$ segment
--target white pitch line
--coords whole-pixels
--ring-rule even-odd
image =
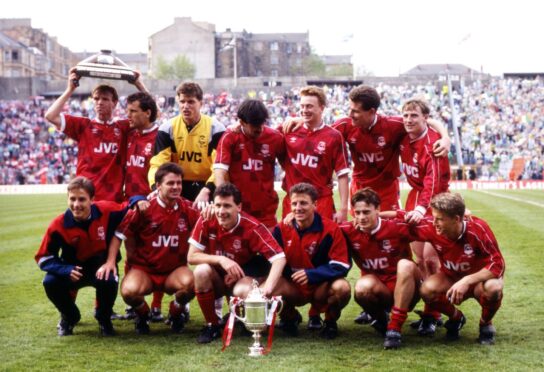
[[[488,191],[480,190],[473,190],[479,192],[498,197],[511,200],[520,202],[536,206],[542,208],[544,208],[544,204],[536,202],[525,200],[518,198],[510,196],[503,195],[501,194]]]

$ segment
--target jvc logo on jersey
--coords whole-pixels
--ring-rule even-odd
[[[382,152],[377,152],[375,153],[361,153],[358,157],[359,160],[363,162],[372,163],[385,160],[383,155]]]
[[[363,268],[368,269],[385,269],[389,266],[387,257],[380,257],[382,258],[366,259],[362,262],[362,264]]]
[[[178,247],[179,243],[179,236],[177,235],[159,235],[156,240],[152,242],[152,246],[156,248],[165,247]]]
[[[408,164],[403,163],[402,166],[404,173],[408,176],[416,178],[419,178],[419,170],[417,166],[413,166]]]
[[[130,156],[127,162],[127,167],[131,167],[129,166],[144,168],[145,166],[145,158],[141,156],[134,155],[130,155]]]
[[[101,153],[114,154],[118,153],[118,144],[116,143],[110,143],[100,142],[99,146],[94,148],[94,152],[97,153]]]
[[[243,170],[252,171],[250,170],[258,171],[262,171],[263,169],[263,162],[262,160],[254,159],[249,158],[247,162],[241,165]]]
[[[295,158],[291,158],[291,162],[298,165],[298,164],[312,168],[317,168],[318,166],[318,162],[319,158],[315,156],[302,154],[301,153],[297,153]]]
[[[181,154],[180,160],[185,161],[185,160],[189,161],[193,161],[197,163],[201,163],[202,161],[202,153],[198,152],[195,152],[183,151]]]
[[[468,262],[462,262],[456,263],[446,260],[444,264],[444,266],[448,269],[453,271],[462,272],[469,271],[470,269],[470,263]]]

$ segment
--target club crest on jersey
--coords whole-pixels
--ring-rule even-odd
[[[474,253],[473,249],[470,244],[465,244],[464,247],[464,254],[468,256],[472,256]]]
[[[151,143],[147,143],[144,149],[144,155],[148,156],[151,155],[152,151],[152,145]]]
[[[317,145],[316,150],[319,154],[324,154],[326,150],[326,143],[324,141],[320,141]]]
[[[242,247],[241,241],[239,239],[235,239],[233,242],[232,246],[234,251],[237,252],[241,251]]]
[[[187,226],[186,222],[184,218],[180,218],[178,221],[178,231],[182,232],[187,231]]]
[[[381,137],[378,137],[377,142],[378,146],[383,147],[386,145],[386,142],[384,137],[383,136],[379,136]]]
[[[390,252],[394,249],[393,248],[391,244],[390,240],[383,240],[382,243],[382,250],[389,253]]]
[[[288,240],[287,242],[287,246],[290,247],[292,243],[292,240]]]
[[[115,136],[118,137],[122,136],[121,135],[121,132],[119,128],[115,127],[113,131]]]
[[[266,157],[270,155],[270,151],[269,146],[268,144],[262,144],[261,148],[261,152],[262,156]]]
[[[311,256],[313,256],[316,250],[317,244],[316,240],[315,242],[314,240],[306,249],[307,253]]]
[[[201,148],[204,148],[206,145],[206,141],[205,136],[201,135],[203,136],[199,136],[199,138],[198,143]]]
[[[97,232],[99,240],[105,240],[105,231],[103,226],[99,226],[97,230]]]

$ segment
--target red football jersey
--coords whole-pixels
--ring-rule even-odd
[[[89,178],[93,183],[96,189],[95,200],[106,200],[120,202],[124,200],[123,193],[126,139],[129,128],[128,120],[115,120],[105,123],[87,118],[61,114],[61,131],[74,140],[78,141],[78,148],[77,175]]]
[[[126,170],[124,192],[127,199],[136,195],[148,195],[151,191],[148,181],[149,164],[150,160],[153,155],[153,148],[158,131],[158,126],[154,124],[151,128],[141,131],[137,130],[133,130],[128,134],[126,158]]]
[[[344,118],[337,121],[333,124],[333,128],[337,129],[342,135],[349,147],[353,164],[353,178],[357,183],[366,187],[371,187],[378,192],[382,189],[389,188],[391,184],[397,182],[400,175],[399,156],[400,151],[399,148],[400,143],[406,134],[401,117],[390,117],[377,115],[375,123],[367,130],[353,126],[351,118]]]
[[[331,220],[322,217],[316,213],[313,224],[305,230],[301,231],[297,229],[294,222],[287,224],[281,222],[274,232],[276,239],[280,241],[284,249],[287,261],[287,263],[294,272],[303,269],[314,269],[324,265],[337,264],[348,270],[351,264],[345,239],[339,226]]]
[[[229,181],[238,187],[242,195],[242,207],[244,211],[264,224],[268,227],[273,227],[277,224],[276,213],[279,201],[278,196],[274,188],[274,175],[276,159],[283,159],[285,152],[283,137],[278,131],[265,126],[261,135],[256,139],[251,139],[241,132],[237,133],[227,130],[223,135],[218,145],[214,169],[222,169],[228,172]]]
[[[104,262],[106,257],[108,246],[109,229],[111,225],[110,216],[116,212],[122,212],[125,208],[127,204],[118,204],[113,202],[103,201],[92,203],[91,210],[91,216],[87,230],[78,227],[72,213],[69,209],[63,214],[58,216],[51,222],[43,239],[40,247],[35,256],[35,260],[39,265],[43,262],[51,258],[58,257],[60,249],[62,251],[62,259],[68,264],[79,264],[83,263],[89,259],[98,256],[103,256]]]
[[[168,274],[180,266],[187,265],[188,241],[189,236],[199,217],[199,212],[191,207],[192,203],[180,197],[173,208],[168,207],[157,197],[150,200],[150,205],[145,212],[141,212],[137,209],[129,211],[116,231],[116,236],[124,241],[127,252],[127,261],[129,266],[135,266],[151,274]]]
[[[379,218],[377,227],[369,233],[356,229],[352,222],[345,222],[340,226],[346,236],[352,256],[363,274],[375,274],[383,282],[396,278],[397,270],[397,264],[400,259],[412,259],[412,254],[409,243],[409,225],[399,220],[389,220]]]
[[[417,226],[412,228],[415,240],[424,241],[428,241],[433,244],[438,254],[441,264],[440,270],[456,280],[479,271],[484,268],[489,270],[497,277],[503,277],[505,268],[505,262],[500,251],[496,238],[486,222],[476,217],[472,217],[463,222],[463,230],[460,236],[454,241],[437,234],[430,218],[424,220]]]
[[[320,127],[314,130],[310,130],[304,125],[297,130],[284,135],[286,150],[286,159],[282,164],[285,171],[285,175],[282,186],[286,192],[294,185],[301,182],[306,182],[311,184],[317,188],[320,198],[332,195],[332,176],[334,171],[338,177],[349,173],[349,167],[346,155],[345,143],[340,133],[336,130],[322,123]]]
[[[448,191],[450,175],[450,169],[449,162],[447,157],[435,157],[433,154],[433,144],[440,139],[440,135],[430,127],[418,138],[412,141],[407,135],[402,141],[400,147],[401,152],[402,168],[411,187],[417,191],[417,200],[413,201],[416,209],[420,210],[423,215],[425,215],[432,197],[437,194]]]
[[[227,231],[221,227],[215,218],[205,221],[200,217],[189,239],[189,243],[209,254],[222,256],[226,256],[242,266],[259,253],[271,262],[277,259],[285,256],[283,251],[266,227],[261,223],[252,217],[243,212],[238,215],[238,222],[232,229]]]

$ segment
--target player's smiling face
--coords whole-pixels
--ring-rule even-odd
[[[229,230],[233,228],[236,224],[238,220],[238,216],[241,211],[241,204],[237,205],[234,201],[233,196],[228,196],[226,197],[217,195],[214,199],[214,209],[216,217],[219,223],[225,230]]]
[[[157,184],[157,189],[159,193],[160,198],[167,204],[171,203],[180,197],[182,189],[182,176],[172,173],[167,173],[163,178],[161,183]]]
[[[356,226],[365,231],[365,232],[369,232],[376,228],[378,221],[380,209],[371,204],[368,204],[364,201],[360,201],[355,204],[353,208],[354,212]]]
[[[151,110],[143,111],[140,107],[139,101],[133,101],[135,102],[128,103],[126,111],[127,112],[127,116],[129,120],[131,128],[142,129],[146,128],[150,124],[149,119],[151,114]]]
[[[376,113],[376,109],[372,108],[368,110],[364,110],[361,104],[354,102],[350,100],[350,107],[349,116],[352,120],[352,124],[356,127],[367,129],[373,124],[375,119]]]
[[[196,97],[182,94],[179,94],[178,99],[179,106],[181,114],[185,123],[191,125],[195,125],[199,121],[201,116],[200,111],[202,104]]]
[[[79,188],[80,189],[73,189],[68,192],[68,206],[74,217],[75,221],[84,221],[88,219],[90,215],[91,211],[92,199],[87,192],[83,189]]]
[[[318,98],[315,96],[302,96],[300,104],[300,113],[302,118],[304,122],[309,128],[313,128],[317,127],[321,124],[324,107],[320,106]]]
[[[108,121],[112,118],[114,110],[118,102],[113,100],[113,95],[108,92],[95,92],[92,97],[94,104],[94,108],[98,118],[102,121]]]
[[[433,224],[435,228],[437,234],[444,236],[451,240],[456,240],[459,236],[462,229],[462,225],[460,217],[455,216],[453,217],[433,208],[432,210],[433,220]]]
[[[309,226],[313,222],[314,214],[316,207],[316,203],[311,199],[310,195],[301,193],[299,194],[295,193],[290,196],[291,206],[291,210],[298,225],[305,228]]]
[[[403,110],[403,119],[404,127],[410,138],[417,138],[424,132],[427,127],[426,120],[427,122],[428,115],[424,115],[421,111],[421,107],[414,105],[408,107]]]

